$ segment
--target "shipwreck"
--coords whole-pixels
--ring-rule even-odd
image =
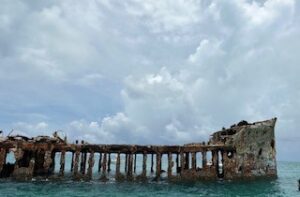
[[[0,178],[9,178],[27,180],[37,177],[62,177],[66,174],[77,180],[91,180],[95,175],[95,170],[101,180],[107,180],[112,177],[117,180],[136,180],[152,178],[159,180],[163,177],[170,180],[177,179],[197,180],[210,179],[236,179],[240,178],[244,179],[260,177],[277,177],[276,156],[274,128],[275,128],[276,118],[274,119],[252,123],[242,121],[237,124],[233,125],[229,128],[225,128],[212,134],[208,142],[193,143],[182,145],[139,145],[105,144],[90,144],[84,141],[72,143],[68,143],[66,139],[63,139],[54,133],[53,137],[45,136],[41,136],[30,138],[18,135],[3,137],[0,138]],[[8,153],[14,156],[14,163],[7,162]],[[71,158],[69,163],[66,162],[66,157],[67,153]],[[112,162],[113,154],[116,159]],[[67,171],[66,170],[66,165],[70,165]],[[137,170],[137,166],[140,166],[140,171]]]

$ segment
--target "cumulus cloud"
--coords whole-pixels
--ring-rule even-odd
[[[38,135],[48,135],[49,133],[49,125],[45,122],[32,123],[32,124],[24,122],[18,122],[13,124],[13,128],[10,132],[10,135],[23,135],[28,137],[32,137]]]
[[[73,121],[66,126],[66,135],[69,136],[71,141],[77,139],[83,139],[90,143],[100,143],[104,144],[111,143],[130,143],[132,144],[137,143],[147,134],[143,130],[143,128],[138,126],[133,122],[124,114],[124,113],[120,112],[112,116],[108,116],[104,117],[101,121],[95,121],[89,122],[85,120],[81,120]]]
[[[178,0],[175,4],[172,0],[162,1],[158,1],[154,2],[150,0],[142,1],[138,0],[134,0],[127,3],[126,5],[126,9],[129,14],[140,17],[144,17],[147,21],[146,24],[150,26],[153,32],[158,33],[168,31],[166,32],[173,31],[183,31],[187,26],[191,26],[196,24],[200,21],[202,15],[198,13],[201,12],[201,2],[197,0]]]
[[[292,157],[300,147],[296,140],[300,138],[298,131],[300,114],[297,110],[300,106],[299,65],[299,14],[300,4],[294,0],[269,0],[203,1],[197,0],[160,2],[132,0],[119,2],[115,1],[52,1],[33,4],[29,1],[12,0],[4,3],[0,10],[0,116],[3,127],[8,131],[13,128],[28,135],[48,134],[55,130],[63,130],[71,141],[81,138],[92,143],[163,143],[168,144],[207,140],[210,133],[223,127],[228,126],[242,119],[254,121],[278,116],[277,135],[279,158],[287,160],[300,158]]]

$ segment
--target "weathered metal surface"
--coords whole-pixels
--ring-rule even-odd
[[[94,157],[96,153],[100,154],[97,168],[101,176],[100,180],[107,180],[107,176],[111,170],[111,154],[117,154],[116,160],[115,177],[118,181],[125,177],[129,180],[133,180],[136,178],[146,178],[147,174],[147,155],[151,156],[151,173],[155,172],[155,176],[157,180],[162,177],[164,172],[167,173],[166,177],[173,179],[214,179],[221,178],[226,179],[263,177],[277,177],[276,155],[274,130],[276,118],[273,119],[249,124],[245,120],[226,129],[213,133],[208,143],[194,143],[182,145],[145,145],[89,144],[85,142],[70,144],[61,138],[55,133],[52,137],[44,136],[40,136],[33,138],[29,138],[21,136],[9,136],[0,140],[0,178],[13,177],[17,179],[30,179],[35,176],[41,176],[50,177],[54,175],[55,161],[55,153],[61,153],[59,171],[59,176],[64,176],[65,172],[65,158],[67,152],[71,152],[72,156],[71,169],[74,179],[79,179],[84,178],[91,179],[93,175]],[[143,155],[142,163],[142,170],[140,174],[137,173],[137,154]],[[11,164],[6,162],[6,157],[9,152],[14,152],[15,163]],[[124,166],[125,168],[125,175],[121,171],[121,153],[125,158]],[[167,169],[162,169],[163,155],[167,155]],[[173,175],[172,167],[176,166],[176,175]],[[171,155],[175,154],[175,165]],[[196,156],[201,154],[201,160]],[[153,155],[155,155],[156,162],[155,163]],[[86,169],[87,162],[89,167]]]

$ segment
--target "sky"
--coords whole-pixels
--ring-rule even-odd
[[[169,0],[158,1],[148,0],[92,0],[88,1],[60,0],[37,1],[39,0],[0,0],[0,127],[6,135],[13,130],[13,134],[20,134],[30,136],[49,135],[56,131],[67,136],[70,143],[76,139],[83,139],[91,143],[172,144],[180,144],[206,141],[213,132],[243,120],[251,122],[269,119],[277,116],[276,137],[278,160],[285,161],[300,161],[300,64],[300,0]]]

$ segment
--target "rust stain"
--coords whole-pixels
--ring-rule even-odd
[[[40,136],[32,138],[28,138],[20,135],[4,137],[0,138],[0,178],[6,178],[11,177],[16,179],[29,180],[34,177],[49,177],[54,176],[55,158],[55,153],[61,153],[60,161],[59,176],[63,178],[65,171],[65,158],[66,152],[72,152],[72,157],[71,170],[74,179],[92,179],[93,173],[93,168],[95,163],[94,154],[100,153],[98,170],[101,174],[101,180],[107,180],[111,169],[111,154],[117,154],[115,169],[115,179],[120,180],[126,179],[128,180],[143,179],[147,178],[147,158],[151,158],[151,174],[155,171],[156,181],[161,178],[162,173],[167,172],[167,179],[185,179],[190,180],[213,179],[229,179],[244,178],[267,177],[277,177],[276,155],[274,130],[276,121],[276,118],[273,119],[254,123],[249,123],[242,121],[226,129],[213,133],[208,142],[193,143],[182,145],[152,145],[148,146],[144,145],[92,144],[84,142],[72,144],[63,139],[56,133],[51,136]],[[137,154],[142,155],[142,171],[140,175],[136,173]],[[125,154],[125,174],[121,174],[121,168],[120,155]],[[13,152],[15,163],[11,164],[6,162],[7,153]],[[163,155],[166,155],[167,161],[167,169],[162,169]],[[153,162],[154,155],[157,161]],[[209,153],[212,157],[207,157]],[[175,174],[173,168],[176,167]],[[154,162],[156,167],[153,169]]]

